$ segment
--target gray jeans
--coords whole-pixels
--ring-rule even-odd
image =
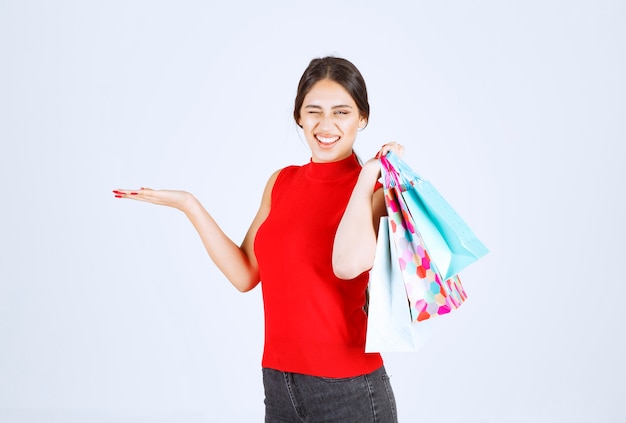
[[[396,401],[384,366],[369,374],[347,378],[325,378],[285,372],[263,368],[263,380],[265,392],[265,423],[291,422],[296,423],[397,423]]]

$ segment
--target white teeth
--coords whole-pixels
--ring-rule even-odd
[[[338,140],[339,138],[338,136],[332,137],[328,137],[316,136],[316,137],[318,140],[319,141],[326,144],[330,144]]]

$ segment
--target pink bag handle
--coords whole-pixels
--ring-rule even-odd
[[[396,187],[401,187],[401,184],[399,180],[397,172],[393,166],[389,161],[385,155],[380,157],[381,168],[383,175],[383,179],[385,188],[390,188],[391,186],[389,179],[390,176],[395,184]]]

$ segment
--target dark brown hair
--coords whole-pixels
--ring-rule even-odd
[[[357,105],[361,117],[369,120],[370,109],[367,92],[366,84],[359,70],[349,61],[345,59],[337,57],[327,56],[327,57],[312,59],[299,81],[294,108],[294,118],[297,124],[300,118],[300,111],[305,97],[312,88],[314,84],[322,80],[328,79],[338,83],[349,93]]]

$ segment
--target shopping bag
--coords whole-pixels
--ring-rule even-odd
[[[394,153],[390,152],[380,160],[389,180],[406,205],[429,254],[431,261],[435,263],[441,279],[446,280],[460,273],[463,269],[488,253],[487,249],[458,214],[435,188],[430,182],[422,178]]]
[[[391,242],[397,254],[397,259],[408,299],[410,312],[412,321],[424,321],[434,316],[446,314],[457,308],[465,301],[467,297],[458,275],[443,280],[435,262],[433,262],[416,223],[406,201],[399,183],[398,176],[386,160],[382,157],[381,164],[383,175],[384,196],[389,220],[389,231]]]
[[[365,352],[409,352],[416,351],[428,340],[431,328],[427,325],[417,325],[412,322],[406,290],[395,247],[389,232],[389,221],[388,217],[381,217],[380,222],[374,264],[370,272],[368,289],[369,297],[366,339]]]

